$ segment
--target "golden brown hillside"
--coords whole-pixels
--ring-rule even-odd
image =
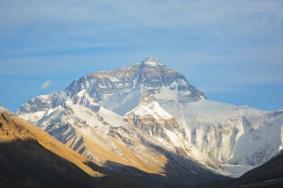
[[[0,170],[0,187],[59,187],[68,185],[72,187],[84,187],[89,184],[93,184],[92,177],[95,176],[99,176],[100,174],[91,169],[87,164],[84,157],[81,156],[44,132],[35,126],[25,121],[6,111],[0,110]]]
[[[37,127],[22,119],[6,111],[2,111],[0,114],[0,141],[3,142],[19,141],[20,140],[24,141],[31,140],[37,141],[43,147],[57,155],[74,164],[80,168],[85,172],[90,175],[95,176],[100,174],[94,171],[86,165],[84,163],[86,162],[84,157],[83,157],[66,146]]]

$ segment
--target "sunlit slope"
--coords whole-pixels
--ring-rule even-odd
[[[0,113],[0,142],[3,143],[22,142],[26,142],[31,141],[41,146],[49,151],[75,165],[81,169],[86,173],[93,176],[99,174],[94,171],[85,164],[85,158],[81,156],[48,134],[41,130],[37,127],[22,119],[17,117],[11,113],[1,110]],[[35,156],[41,153],[29,153]],[[52,158],[49,162],[52,163]],[[43,156],[37,156],[40,157],[45,157]]]

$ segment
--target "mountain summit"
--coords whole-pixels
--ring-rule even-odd
[[[147,66],[157,67],[160,66],[159,60],[157,58],[151,57],[147,57],[147,59],[146,57],[142,63]]]
[[[140,97],[145,93],[149,94],[164,93],[164,94],[169,93],[173,94],[181,100],[197,101],[205,97],[205,95],[189,83],[185,76],[164,65],[160,64],[155,58],[149,57],[144,60],[140,63],[132,65],[128,67],[111,71],[103,71],[90,73],[74,81],[66,88],[62,91],[46,96],[40,96],[34,98],[26,104],[22,105],[19,110],[20,113],[33,111],[33,109],[38,110],[45,110],[51,107],[57,106],[63,103],[67,98],[71,98],[83,90],[87,92],[88,95],[98,103],[119,114],[122,115],[129,111],[137,105]]]
[[[203,94],[189,83],[185,77],[185,76],[164,65],[160,64],[155,58],[149,57],[151,58],[147,58],[140,63],[132,65],[126,68],[105,72],[96,72],[92,73],[73,82],[65,90],[68,95],[72,95],[83,89],[87,90],[91,94],[89,95],[99,101],[109,98],[109,95],[116,94],[123,94],[129,90],[141,90],[153,93],[159,91],[163,87],[167,87],[171,90],[176,90],[177,92],[184,91],[190,92],[191,98],[195,100],[199,100]]]
[[[63,90],[55,93],[35,97],[19,108],[18,115],[32,122],[71,148],[77,151],[96,164],[103,165],[109,161],[113,161],[120,164],[133,166],[145,172],[163,174],[168,175],[168,171],[174,174],[182,174],[188,177],[196,177],[195,181],[199,181],[202,176],[204,181],[216,176],[209,169],[227,175],[237,177],[250,169],[262,164],[277,154],[283,146],[283,111],[270,112],[208,100],[203,93],[189,83],[184,75],[160,63],[154,58],[147,58],[140,63],[131,65],[125,68],[109,71],[92,72],[74,81]],[[108,168],[116,168],[112,166]]]

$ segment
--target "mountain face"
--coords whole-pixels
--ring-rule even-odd
[[[143,171],[150,173],[164,174],[168,173],[168,167],[173,174],[187,173],[188,177],[197,174],[206,174],[204,167],[223,174],[236,177],[268,160],[279,152],[282,147],[283,139],[283,111],[276,111],[272,112],[259,110],[248,107],[242,107],[208,100],[203,93],[190,84],[183,75],[160,63],[155,58],[147,58],[140,63],[128,67],[112,71],[91,73],[74,81],[63,90],[55,93],[35,97],[19,108],[18,115],[30,121],[71,148],[85,156],[90,160],[98,164],[103,165],[109,160],[122,164],[133,166]],[[207,180],[213,177],[213,173],[208,176]]]
[[[239,107],[207,100],[197,101],[199,102],[181,104],[175,103],[171,104],[160,102],[163,107],[178,120],[181,132],[184,132],[183,137],[178,136],[180,142],[189,145],[189,149],[191,156],[199,161],[202,161],[206,164],[210,165],[214,168],[220,165],[221,170],[224,174],[231,175],[235,177],[239,176],[244,172],[263,163],[279,152],[282,147],[282,117],[283,113],[281,111],[269,112],[265,112],[247,107]]]

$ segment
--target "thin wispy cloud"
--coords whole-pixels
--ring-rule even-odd
[[[42,82],[41,88],[43,89],[47,89],[51,86],[52,82],[51,80],[46,80],[43,84]]]

